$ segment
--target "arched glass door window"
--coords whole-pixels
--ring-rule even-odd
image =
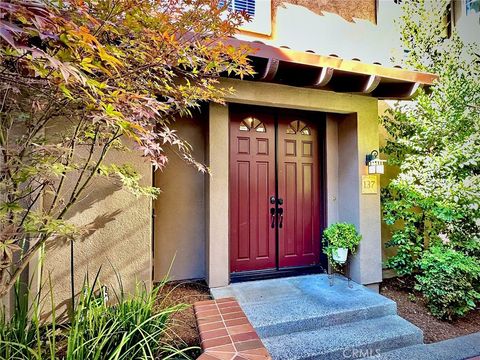
[[[293,120],[289,125],[286,131],[287,134],[296,134],[307,135],[311,135],[311,131],[309,127],[303,122],[298,120]]]
[[[239,128],[240,131],[248,131],[252,130],[253,131],[265,133],[266,132],[266,128],[263,122],[257,119],[258,118],[249,117],[241,121]]]

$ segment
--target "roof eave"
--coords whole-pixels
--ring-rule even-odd
[[[355,60],[347,60],[332,56],[325,56],[314,53],[274,47],[257,42],[249,42],[231,38],[227,42],[236,47],[248,45],[251,49],[250,57],[256,73],[253,80],[280,83],[297,86],[317,88],[327,90],[368,95],[381,99],[395,99],[399,100],[410,99],[421,87],[426,89],[434,83],[438,76],[434,74],[395,68],[391,68],[376,64],[368,64]]]

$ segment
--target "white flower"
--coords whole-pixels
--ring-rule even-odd
[[[438,236],[441,240],[443,244],[448,244],[450,241],[447,235],[442,233],[441,233],[439,234],[438,235]]]

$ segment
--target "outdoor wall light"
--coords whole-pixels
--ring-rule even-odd
[[[366,164],[368,168],[368,173],[371,174],[384,174],[384,163],[387,161],[385,160],[378,159],[378,151],[374,149],[371,153],[366,155]]]

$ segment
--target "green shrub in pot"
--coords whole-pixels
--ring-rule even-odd
[[[345,223],[334,223],[326,228],[323,233],[323,251],[327,256],[329,261],[334,267],[338,264],[341,264],[346,261],[346,256],[348,253],[355,254],[357,248],[362,238],[353,224]],[[342,254],[345,257],[342,259]]]

